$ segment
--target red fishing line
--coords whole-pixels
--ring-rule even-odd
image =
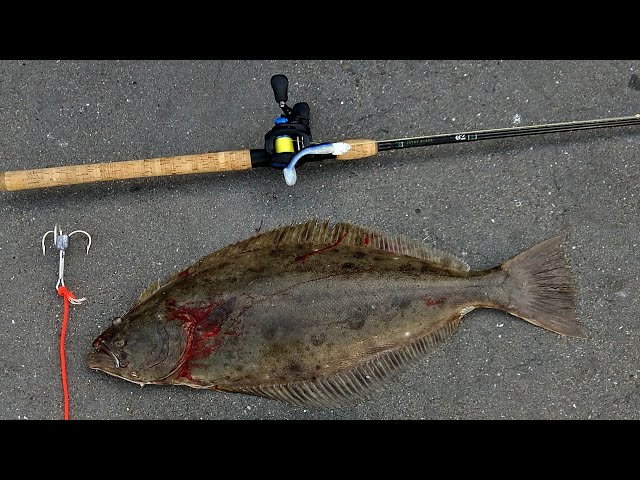
[[[67,376],[65,346],[65,339],[69,313],[69,307],[70,299],[75,299],[76,298],[64,285],[60,285],[57,290],[58,294],[64,298],[64,311],[60,339],[60,351],[61,371],[64,400],[64,416],[65,420],[69,420],[69,400]]]
[[[69,400],[67,376],[65,346],[65,341],[69,312],[69,303],[78,304],[82,303],[85,299],[84,298],[78,299],[65,287],[63,278],[64,270],[65,251],[69,245],[70,237],[77,233],[81,233],[87,236],[88,240],[87,249],[87,255],[91,244],[91,236],[83,230],[76,230],[67,235],[63,234],[61,229],[56,225],[54,229],[49,231],[44,234],[41,241],[43,256],[46,252],[45,245],[46,238],[49,234],[53,234],[53,242],[59,253],[58,281],[56,285],[56,289],[59,296],[63,297],[64,301],[64,311],[60,337],[60,350],[61,371],[64,400],[64,416],[65,420],[69,420]]]

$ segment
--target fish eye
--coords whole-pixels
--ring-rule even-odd
[[[125,344],[126,343],[124,339],[120,338],[119,338],[115,340],[114,339],[113,345],[117,348],[122,348]]]
[[[118,325],[123,322],[121,317],[117,317],[113,319],[112,324],[113,326]]]

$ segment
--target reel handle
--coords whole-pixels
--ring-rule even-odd
[[[271,85],[274,92],[275,99],[278,104],[282,107],[285,105],[288,99],[288,78],[284,75],[278,74],[271,77]]]

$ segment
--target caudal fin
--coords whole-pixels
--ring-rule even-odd
[[[565,235],[546,240],[502,264],[501,269],[508,273],[506,286],[508,290],[510,299],[509,306],[505,308],[508,312],[536,325],[563,335],[586,338],[586,332],[577,319],[576,306],[576,288],[568,264],[561,248]]]

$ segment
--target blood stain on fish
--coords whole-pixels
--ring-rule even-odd
[[[167,318],[170,320],[180,319],[184,322],[193,322],[198,323],[209,315],[214,308],[218,306],[218,304],[214,303],[204,307],[190,307],[182,305],[178,306],[173,302],[167,302]]]
[[[423,295],[426,305],[430,306],[434,306],[443,304],[446,300],[446,297],[440,297],[435,299],[426,295]]]
[[[334,248],[340,244],[345,238],[349,232],[347,232],[340,237],[336,242],[326,247],[307,253],[297,257],[294,260],[304,263],[305,260],[312,255],[319,254]]]
[[[197,383],[197,379],[194,379],[191,373],[191,370],[193,362],[200,359],[206,359],[218,348],[222,345],[221,340],[217,339],[212,342],[208,340],[217,336],[220,332],[220,327],[217,327],[201,335],[195,336],[186,349],[183,362],[178,373],[178,377],[182,377]]]
[[[213,351],[220,347],[222,343],[221,339],[210,341],[220,334],[223,322],[235,302],[235,296],[225,302],[215,302],[205,306],[177,306],[175,301],[167,301],[167,318],[180,320],[185,325],[189,339],[188,345],[185,351],[182,364],[177,375],[191,381],[198,382],[192,376],[190,371],[193,361],[209,357]],[[220,310],[216,316],[216,309]],[[225,305],[230,306],[225,309]],[[213,314],[213,318],[209,318]]]

